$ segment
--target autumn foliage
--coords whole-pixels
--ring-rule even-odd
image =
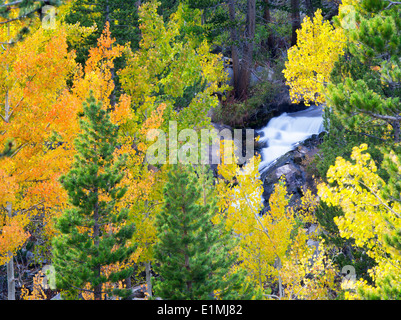
[[[36,14],[45,1],[2,1],[0,7],[0,264],[11,300],[46,300],[57,294],[63,299],[101,300],[118,299],[255,299],[278,300],[368,299],[401,299],[401,219],[401,135],[400,82],[401,76],[400,3],[383,0],[347,0],[338,6],[338,14],[330,21],[320,8],[308,8],[293,47],[286,48],[286,28],[296,29],[295,21],[283,23],[290,13],[264,2],[263,26],[251,17],[256,1],[246,1],[247,14],[233,1],[138,1],[111,14],[106,0],[84,1],[72,0],[59,9],[54,29],[47,29]],[[219,165],[175,163],[167,156],[166,161],[150,164],[149,158],[159,137],[170,144],[176,137],[164,135],[173,123],[196,134],[211,127],[219,108],[234,118],[232,105],[238,105],[248,116],[248,105],[258,104],[255,119],[261,114],[268,120],[275,111],[276,98],[282,94],[277,89],[289,89],[289,97],[294,104],[323,105],[326,134],[310,140],[318,144],[315,159],[308,161],[311,189],[301,186],[295,202],[285,175],[278,179],[269,198],[265,198],[264,185],[272,182],[258,171],[261,159],[257,153],[240,165],[235,156],[234,142],[225,138],[220,145],[221,156]],[[233,98],[228,76],[232,72],[232,82],[255,82],[241,103],[226,98]],[[254,72],[243,72],[250,78],[240,79],[224,53],[245,68],[247,53],[255,61]],[[124,20],[139,28],[132,30],[134,45],[125,40]],[[352,268],[364,265],[351,280],[341,273],[343,267]],[[20,7],[41,4],[26,17],[18,16]],[[70,24],[86,14],[90,21],[103,21],[101,26],[80,22]],[[55,271],[53,275],[39,270],[45,266]],[[293,17],[297,16],[296,2],[291,1]],[[105,12],[92,10],[92,5],[104,8]],[[213,27],[221,33],[212,40]],[[304,162],[294,159],[294,165],[304,166]],[[51,289],[45,284],[49,276],[52,281]],[[194,141],[180,141],[189,147]],[[236,56],[243,47],[244,57]],[[263,91],[263,100],[256,95]]]
[[[324,87],[328,81],[331,72],[335,63],[341,55],[345,46],[346,39],[341,28],[334,28],[329,21],[324,21],[320,8],[315,13],[314,18],[305,17],[301,29],[297,30],[297,44],[288,50],[288,61],[286,61],[286,67],[283,72],[290,89],[290,96],[292,101],[296,103],[304,101],[306,105],[313,103],[319,104],[325,102]]]

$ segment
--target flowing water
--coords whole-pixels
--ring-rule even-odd
[[[305,140],[314,134],[318,134],[324,130],[322,117],[323,111],[321,106],[311,106],[308,109],[292,113],[284,113],[277,117],[271,119],[265,127],[257,131],[260,136],[260,143],[266,143],[266,147],[262,148],[260,151],[262,158],[259,168],[260,173],[262,173],[266,170],[281,156],[295,148],[298,143]]]

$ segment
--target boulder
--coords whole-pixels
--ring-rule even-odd
[[[264,66],[258,65],[257,67],[252,70],[251,69],[250,87],[252,87],[263,81],[267,80],[269,81],[273,81],[273,79],[274,71],[270,68],[268,66]]]
[[[274,191],[274,187],[277,182],[282,178],[286,180],[287,191],[291,198],[290,204],[294,204],[302,195],[302,188],[304,184],[304,175],[302,171],[299,166],[294,163],[287,163],[283,165],[276,168],[267,175],[264,180],[264,190],[263,197],[267,200]]]
[[[268,202],[271,194],[274,192],[274,187],[281,177],[285,178],[288,194],[291,195],[290,205],[296,205],[303,195],[303,188],[312,188],[314,191],[314,181],[307,169],[307,164],[304,160],[308,157],[312,158],[318,150],[318,146],[322,141],[322,135],[314,135],[314,136],[304,141],[299,143],[297,147],[293,150],[288,152],[275,161],[276,162],[264,172],[261,177],[264,191],[263,195],[265,207],[264,211],[269,210]]]

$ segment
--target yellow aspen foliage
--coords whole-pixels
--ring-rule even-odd
[[[47,296],[44,291],[42,286],[43,282],[43,272],[39,271],[33,278],[33,283],[31,292],[23,285],[21,289],[21,300],[47,300]]]
[[[124,124],[124,129],[127,134],[121,135],[120,139],[122,146],[116,154],[127,153],[128,157],[126,175],[121,183],[127,185],[128,189],[126,195],[120,205],[125,206],[130,208],[130,217],[136,226],[136,231],[132,240],[139,245],[135,256],[136,262],[143,262],[152,259],[152,246],[156,238],[156,231],[154,223],[154,214],[158,208],[159,203],[162,196],[161,192],[164,179],[164,171],[155,167],[152,170],[146,162],[146,153],[149,146],[152,142],[146,139],[147,133],[152,130],[156,135],[164,120],[163,116],[166,105],[162,104],[157,107],[143,123],[140,122],[128,121]],[[131,147],[134,143],[136,146],[135,150]]]
[[[338,157],[334,165],[327,171],[327,178],[330,185],[320,184],[318,188],[321,199],[330,205],[338,205],[343,209],[344,215],[334,219],[339,229],[341,236],[345,238],[353,238],[356,245],[364,249],[369,256],[378,264],[368,271],[375,285],[367,285],[366,281],[359,280],[353,283],[348,283],[346,297],[352,299],[360,299],[370,294],[382,298],[382,284],[391,284],[400,290],[401,272],[400,261],[401,257],[400,253],[387,243],[386,238],[401,228],[400,203],[396,201],[388,201],[383,197],[381,192],[386,186],[386,182],[377,175],[377,168],[371,156],[367,152],[367,144],[363,144],[358,147],[354,147],[351,157],[351,162]]]
[[[1,65],[0,70],[0,97],[2,104],[0,111],[0,144],[4,145],[6,141],[12,140],[15,147],[14,153],[9,157],[2,159],[0,173],[0,234],[2,245],[0,245],[0,259],[4,264],[5,257],[11,258],[29,236],[25,229],[29,223],[38,218],[38,208],[45,208],[43,234],[50,234],[52,213],[49,209],[62,206],[66,198],[58,179],[63,172],[66,154],[70,151],[64,148],[56,148],[53,138],[63,130],[72,118],[70,114],[71,110],[67,104],[60,108],[60,94],[66,90],[68,78],[75,69],[74,53],[68,52],[67,33],[64,27],[48,31],[41,28],[31,31],[24,41],[20,41],[11,46],[4,46],[0,54]],[[5,32],[4,27],[0,28],[0,33],[3,40],[13,36],[20,25],[16,23],[11,25]]]
[[[325,254],[323,244],[319,243],[319,252],[314,254],[314,249],[307,245],[308,236],[303,226],[305,222],[315,221],[311,216],[316,205],[316,201],[308,192],[301,206],[299,215],[289,204],[290,198],[287,193],[285,180],[280,180],[269,200],[270,210],[261,216],[263,187],[259,176],[258,167],[260,161],[259,157],[254,157],[241,168],[235,163],[230,162],[219,165],[219,172],[222,177],[216,186],[219,196],[218,204],[222,215],[226,218],[226,227],[234,233],[240,240],[237,248],[241,263],[239,268],[244,268],[247,272],[248,276],[247,280],[266,293],[266,297],[282,299],[307,299],[311,298],[324,299],[329,297],[328,288],[334,288],[334,271],[329,260],[324,259]],[[270,288],[273,283],[279,283],[279,295],[270,295]]]
[[[327,82],[334,64],[342,54],[346,41],[342,28],[334,28],[329,21],[324,21],[320,8],[318,9],[313,18],[305,17],[300,29],[297,32],[297,44],[292,47],[288,50],[288,60],[283,71],[287,84],[290,88],[290,98],[295,103],[299,103],[302,99],[307,106],[313,103],[317,104],[325,102],[324,91],[324,86]]]
[[[200,14],[191,21],[186,21],[183,4],[179,5],[176,11],[170,17],[167,23],[164,23],[162,16],[157,13],[160,2],[150,1],[143,4],[139,10],[140,26],[142,39],[138,50],[129,54],[126,67],[119,74],[122,87],[131,97],[141,119],[146,119],[155,108],[162,102],[166,104],[165,114],[171,120],[177,121],[178,130],[189,128],[202,128],[210,124],[210,119],[207,115],[208,111],[218,105],[218,99],[215,93],[222,92],[229,87],[224,85],[227,76],[224,70],[222,56],[211,53],[210,44],[206,41],[199,43],[198,39],[190,33],[186,34],[183,30],[188,26],[201,27],[201,21]],[[184,98],[188,93],[189,97]]]
[[[30,234],[25,231],[25,226],[26,227],[29,221],[27,217],[22,215],[10,217],[6,216],[2,217],[2,221],[0,221],[2,227],[0,235],[0,265],[5,264],[25,242],[29,238]]]

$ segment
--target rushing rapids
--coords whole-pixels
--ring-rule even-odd
[[[266,126],[256,132],[260,135],[259,143],[266,145],[260,151],[262,158],[259,168],[260,173],[262,173],[272,165],[279,157],[292,150],[296,147],[296,144],[308,138],[314,134],[318,134],[324,130],[322,113],[323,115],[323,111],[321,106],[311,106],[308,109],[292,113],[284,113],[277,117],[271,119]]]

